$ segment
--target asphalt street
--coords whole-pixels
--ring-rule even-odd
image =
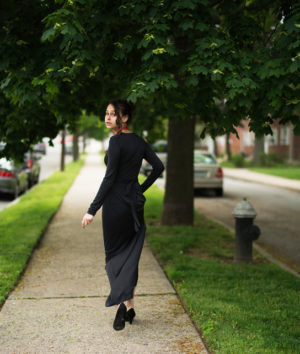
[[[246,196],[257,212],[257,216],[254,223],[260,227],[261,231],[260,238],[256,241],[259,245],[263,245],[265,249],[282,260],[288,260],[290,265],[293,265],[299,272],[300,266],[300,217],[300,193],[297,192],[253,182],[243,181],[235,179],[224,178],[224,197],[216,197],[211,193],[204,193],[195,197],[195,207],[204,214],[221,222],[230,228],[234,228],[234,220],[232,212],[236,205]]]

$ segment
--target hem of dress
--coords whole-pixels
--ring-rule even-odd
[[[120,302],[116,303],[109,302],[111,303],[108,304],[106,299],[105,307],[109,307],[121,304],[121,303],[129,300],[133,298],[134,296],[134,288],[136,285],[132,288],[132,289],[130,293],[131,294],[125,295],[122,297],[121,298]]]

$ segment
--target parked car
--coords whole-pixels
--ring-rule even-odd
[[[212,154],[206,151],[196,150],[194,152],[194,188],[195,192],[202,189],[211,189],[215,191],[216,195],[221,196],[223,195],[223,171]],[[166,167],[167,159],[167,141],[160,140],[151,146]],[[141,167],[141,173],[147,176],[151,173],[152,167],[148,162],[144,160]]]
[[[23,168],[24,168],[28,176],[28,184],[29,188],[33,185],[37,183],[38,183],[39,179],[40,171],[40,165],[38,161],[41,157],[33,153],[27,152],[24,156],[24,164]]]
[[[22,192],[26,191],[28,188],[28,175],[22,163],[20,164],[16,163],[12,160],[4,158],[0,158],[0,192],[5,193],[11,194],[15,198]]]
[[[223,195],[223,171],[212,154],[205,151],[194,150],[194,190],[203,189],[213,189],[218,197]]]
[[[46,154],[46,144],[42,141],[38,143],[33,146],[33,152],[38,153],[40,153],[44,155]]]
[[[66,135],[64,140],[65,148],[65,154],[70,155],[74,154],[73,153],[73,135],[69,134],[67,135]],[[62,144],[62,139],[60,136],[59,143]]]
[[[166,168],[167,160],[167,141],[163,140],[160,140],[151,145],[151,146],[153,150],[157,155],[160,159]],[[151,173],[152,169],[152,166],[145,160],[143,160],[140,172],[145,175],[147,176]]]
[[[73,135],[66,135],[65,138],[65,154],[70,155],[74,154],[73,153]]]

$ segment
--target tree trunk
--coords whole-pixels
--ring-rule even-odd
[[[230,143],[230,133],[227,133],[226,136],[226,148],[227,160],[230,161],[232,160],[232,157]]]
[[[253,162],[255,165],[259,164],[259,162],[260,154],[264,152],[264,137],[257,138],[259,137],[255,136],[254,149]]]
[[[85,153],[86,145],[87,136],[85,132],[83,135],[83,153]]]
[[[60,171],[64,171],[65,165],[65,129],[63,129],[61,133],[61,156],[60,167]]]
[[[219,157],[218,147],[217,143],[216,138],[213,138],[213,142],[214,154],[216,157]]]
[[[73,161],[77,161],[79,157],[79,149],[78,140],[79,136],[77,131],[76,130],[73,134],[73,146],[72,144]]]
[[[168,157],[167,162],[166,185],[162,217],[162,224],[167,225],[178,225],[182,224],[187,225],[193,225],[194,207],[193,166],[194,138],[195,122],[195,118],[190,118],[183,121],[176,121],[173,119],[169,119],[168,130]]]
[[[293,127],[291,124],[288,128],[288,135],[289,133],[288,142],[289,147],[288,162],[291,163],[292,163],[294,159],[293,153],[294,151],[294,140]]]

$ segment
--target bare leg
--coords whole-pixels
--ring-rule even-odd
[[[128,300],[128,301],[125,302],[127,310],[132,309],[130,308],[134,308],[134,299],[136,287],[134,287],[133,294],[133,298]]]

